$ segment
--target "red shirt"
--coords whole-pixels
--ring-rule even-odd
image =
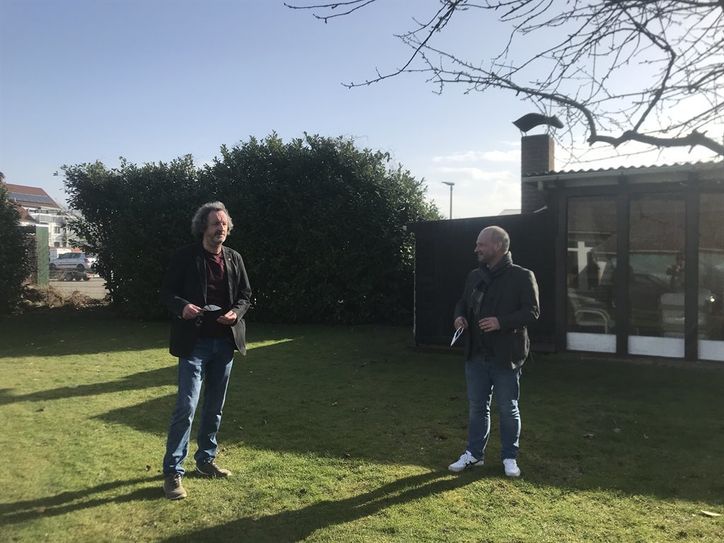
[[[223,251],[218,254],[209,253],[204,249],[204,254],[207,283],[207,292],[206,303],[209,305],[215,305],[223,308],[214,318],[204,319],[200,333],[201,337],[231,337],[231,330],[229,326],[220,324],[215,319],[224,314],[230,309],[229,305],[228,284]]]

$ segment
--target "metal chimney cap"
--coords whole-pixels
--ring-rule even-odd
[[[564,128],[563,124],[555,115],[551,116],[547,116],[539,113],[529,113],[514,121],[513,124],[523,132],[527,132],[533,128],[543,125],[552,126],[558,128]]]

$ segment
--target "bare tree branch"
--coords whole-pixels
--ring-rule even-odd
[[[340,6],[353,6],[345,11],[327,16],[321,16],[314,14],[316,18],[327,23],[328,20],[334,18],[348,15],[372,3],[376,2],[376,0],[352,0],[348,1],[328,4],[320,4],[316,6],[310,6],[308,7],[292,5],[285,2],[284,5],[291,9],[329,9],[333,10]]]
[[[412,50],[400,67],[389,72],[377,71],[376,76],[364,81],[345,84],[348,88],[370,85],[406,73],[421,73],[441,91],[449,84],[463,85],[466,92],[483,91],[493,88],[508,90],[533,103],[538,109],[559,108],[567,120],[570,135],[578,127],[585,131],[584,140],[591,144],[601,142],[615,147],[633,141],[657,147],[704,147],[724,158],[724,146],[720,140],[724,124],[724,0],[477,0],[440,0],[440,5],[431,16],[413,20],[414,27],[396,36]],[[462,15],[475,10],[494,20],[508,29],[508,38],[489,59],[466,60],[464,52],[440,49],[434,43],[456,14]],[[294,9],[310,10],[321,20],[352,13],[379,0],[350,0],[341,2],[288,6]],[[539,47],[531,53],[530,43],[539,43]],[[332,14],[339,7],[343,12]]]

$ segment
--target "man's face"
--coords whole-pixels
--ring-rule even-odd
[[[494,241],[492,232],[488,230],[483,230],[479,235],[476,242],[476,246],[474,251],[480,263],[489,264],[495,261],[500,253],[500,243]]]
[[[228,232],[228,219],[226,215],[223,211],[212,211],[208,216],[207,221],[207,225],[203,235],[205,244],[213,246],[222,244],[226,239]]]

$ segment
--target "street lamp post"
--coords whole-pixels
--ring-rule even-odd
[[[452,219],[453,193],[453,187],[456,183],[452,182],[443,181],[442,183],[449,186],[450,187],[449,208],[449,219]]]

